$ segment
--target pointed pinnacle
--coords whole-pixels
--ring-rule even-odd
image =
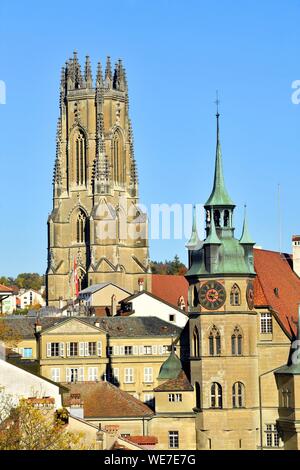
[[[89,88],[93,87],[92,86],[92,75],[91,64],[89,56],[87,54],[85,64],[85,71],[84,73],[86,85]]]
[[[102,86],[103,82],[102,66],[100,60],[97,65],[96,83],[96,86]]]
[[[110,56],[107,56],[106,64],[105,75],[105,79],[113,80],[112,79],[112,70],[111,65]]]

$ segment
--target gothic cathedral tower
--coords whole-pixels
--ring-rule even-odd
[[[253,261],[253,249],[254,243],[251,239],[245,217],[242,235],[240,241],[234,237],[233,215],[235,206],[226,189],[223,176],[221,148],[219,134],[219,113],[217,113],[217,138],[214,183],[211,195],[204,206],[206,217],[206,236],[203,242],[199,239],[196,226],[195,212],[191,239],[187,245],[189,253],[189,268],[186,274],[189,285],[189,348],[191,382],[195,386],[197,407],[197,444],[199,449],[255,449],[258,436],[258,365],[256,340],[257,336],[257,316],[254,310],[253,283],[255,276]]]
[[[53,209],[48,219],[48,257],[47,280],[47,305],[58,306],[75,296],[73,278],[76,271],[80,289],[96,283],[111,281],[132,292],[138,288],[138,278],[143,276],[147,290],[151,290],[151,281],[148,246],[148,231],[146,215],[138,208],[138,181],[136,163],[134,153],[133,134],[129,113],[128,89],[125,71],[121,61],[118,61],[113,72],[108,56],[104,76],[99,62],[97,72],[96,81],[94,86],[89,57],[86,57],[85,67],[83,75],[75,52],[62,70],[60,89],[60,114],[57,131],[57,144],[53,186]]]

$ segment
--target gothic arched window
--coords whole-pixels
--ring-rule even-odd
[[[196,408],[199,409],[201,408],[201,393],[200,386],[198,382],[195,382],[195,387],[196,403]]]
[[[221,353],[221,338],[220,333],[216,326],[214,325],[210,331],[209,336],[209,355],[211,356],[220,355]]]
[[[242,355],[242,348],[243,336],[241,331],[239,327],[237,326],[236,326],[231,337],[231,343],[232,355]]]
[[[228,227],[229,225],[229,211],[226,209],[224,212],[224,227]]]
[[[245,388],[243,383],[241,382],[237,382],[233,384],[232,389],[232,404],[233,408],[241,408],[245,406]]]
[[[230,295],[230,304],[234,306],[239,306],[241,303],[241,294],[240,289],[237,284],[234,284],[231,290]]]
[[[113,142],[113,168],[114,182],[120,185],[124,183],[125,179],[123,163],[122,154],[122,139],[121,135],[118,131],[114,133]]]
[[[76,171],[76,184],[79,185],[85,185],[86,183],[86,147],[84,135],[80,130],[76,135],[75,142],[75,149]]]
[[[200,339],[199,332],[197,327],[195,327],[193,333],[193,340],[192,345],[193,343],[193,356],[195,357],[199,357],[200,355]]]
[[[211,386],[211,408],[222,408],[223,405],[222,400],[222,388],[220,384],[216,382],[213,382]]]
[[[86,224],[86,217],[83,211],[80,210],[78,213],[76,221],[76,239],[77,243],[83,243],[85,242]]]
[[[218,210],[214,210],[214,219],[215,225],[216,227],[220,227],[220,211]]]

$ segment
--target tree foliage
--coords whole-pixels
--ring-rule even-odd
[[[159,261],[152,261],[151,264],[152,273],[155,274],[181,275],[185,274],[187,270],[186,266],[181,262],[179,257],[176,253],[173,260],[165,260],[165,262]]]
[[[21,336],[13,329],[6,324],[5,323],[3,319],[0,319],[0,342],[4,343],[6,347],[13,348],[17,346],[21,339]]]
[[[16,286],[20,288],[28,289],[32,289],[38,291],[44,283],[45,282],[44,277],[43,275],[39,275],[38,273],[20,273],[16,278],[3,276],[0,277],[0,284],[7,286],[7,287]]]
[[[59,419],[60,414],[54,413],[53,409],[39,408],[22,398],[17,406],[13,407],[11,402],[7,404],[9,411],[4,414],[5,418],[0,425],[0,450],[84,450],[85,446],[82,433],[77,433],[69,432],[64,420]]]

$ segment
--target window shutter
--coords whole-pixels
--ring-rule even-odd
[[[102,343],[103,342],[99,341],[97,343],[97,354],[98,356],[102,356]]]
[[[113,346],[113,355],[116,356],[114,355],[118,356],[119,354],[119,346]]]
[[[163,347],[164,346],[160,345],[158,347],[158,353],[159,355],[163,355]]]
[[[119,353],[120,355],[124,355],[125,353],[125,347],[124,346],[120,346],[119,350],[120,352]]]
[[[132,372],[132,381],[130,382],[134,383],[134,370],[132,367],[131,372],[132,370],[131,374]]]
[[[63,343],[59,343],[59,355],[62,357],[66,356],[65,355],[65,344]]]
[[[70,382],[71,380],[71,372],[70,368],[66,368],[66,382]]]
[[[51,357],[51,343],[47,343],[47,357]]]
[[[79,356],[83,357],[84,356],[85,348],[85,344],[84,342],[80,342],[79,345]]]
[[[84,354],[85,356],[89,356],[89,346],[88,342],[85,342],[84,345]]]
[[[139,346],[139,354],[142,355],[144,354],[144,346]]]
[[[55,368],[51,369],[51,380],[55,382],[59,382],[60,380],[60,369],[58,368]]]
[[[70,342],[68,342],[67,345],[67,355],[69,358],[70,354]]]
[[[113,368],[113,378],[115,383],[119,383],[120,379],[119,368]]]
[[[157,345],[153,345],[152,348],[152,355],[157,355]]]
[[[138,346],[133,346],[133,353],[134,355],[138,355],[139,354],[139,350]]]
[[[78,381],[84,381],[84,369],[85,368],[81,367],[79,369],[78,377]]]

